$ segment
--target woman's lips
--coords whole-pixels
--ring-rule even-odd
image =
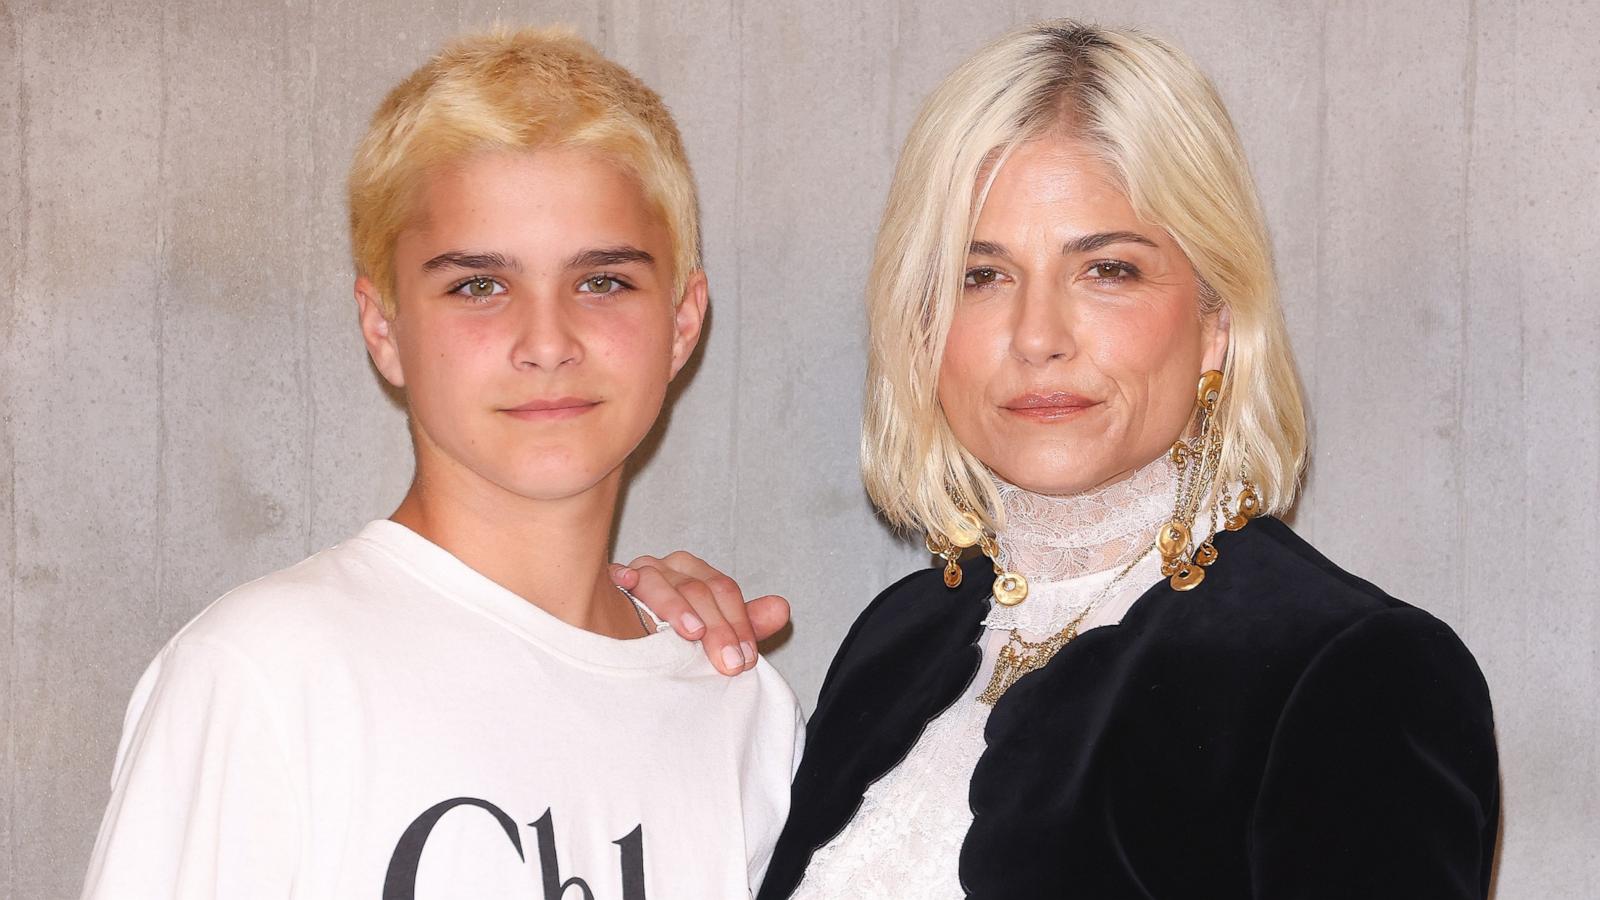
[[[552,421],[573,418],[582,415],[598,406],[599,401],[588,400],[570,397],[545,400],[535,400],[515,407],[503,409],[502,412],[525,421]]]
[[[1093,400],[1076,395],[1058,392],[1047,394],[1029,394],[1020,396],[1009,401],[1001,407],[1008,412],[1022,418],[1037,421],[1053,421],[1072,417],[1100,404]]]

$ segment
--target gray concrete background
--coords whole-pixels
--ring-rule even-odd
[[[0,578],[0,848],[0,897],[74,896],[98,822],[124,703],[143,665],[176,628],[223,589],[296,560],[392,509],[410,477],[401,417],[383,398],[364,360],[351,306],[341,183],[354,142],[383,91],[453,32],[494,22],[570,22],[664,93],[680,120],[701,185],[715,314],[696,373],[627,498],[618,553],[661,552],[681,543],[730,568],[752,591],[784,591],[795,601],[797,628],[772,656],[809,705],[842,630],[877,589],[925,558],[875,523],[854,469],[863,356],[860,286],[896,149],[919,100],[951,65],[1010,24],[1060,13],[1145,26],[1184,45],[1215,78],[1243,133],[1272,223],[1287,308],[1314,419],[1314,462],[1296,526],[1335,560],[1452,623],[1479,658],[1496,699],[1506,795],[1501,900],[1600,897],[1600,617],[1591,565],[1600,527],[1600,91],[1600,10],[1583,0],[1267,3],[1235,1],[1035,3],[664,0],[632,3],[321,0],[128,3],[29,0],[0,4]]]

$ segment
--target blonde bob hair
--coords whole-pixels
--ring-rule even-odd
[[[700,267],[700,240],[696,189],[677,127],[659,96],[624,68],[602,57],[592,46],[567,29],[498,30],[457,39],[391,90],[380,106],[356,152],[348,181],[351,244],[356,271],[375,282],[386,314],[395,315],[393,253],[396,237],[412,223],[418,190],[430,172],[478,152],[579,148],[606,158],[637,179],[647,200],[664,220],[673,249],[674,301],[679,300],[689,276]]]
[[[1268,236],[1238,136],[1213,86],[1182,51],[1139,32],[1054,20],[1018,29],[978,52],[943,81],[925,103],[902,148],[879,233],[868,288],[870,344],[861,454],[866,488],[887,519],[897,527],[950,535],[963,504],[993,527],[1000,523],[994,476],[954,437],[936,397],[940,363],[954,305],[961,294],[968,248],[988,185],[1014,146],[1057,129],[1085,143],[1107,163],[1138,215],[1170,233],[1199,276],[1200,315],[1226,307],[1232,324],[1219,417],[1224,449],[1217,482],[1250,474],[1266,512],[1284,512],[1294,498],[1306,450],[1306,419],[1278,299]]]

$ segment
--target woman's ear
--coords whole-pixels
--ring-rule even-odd
[[[1203,361],[1203,371],[1222,370],[1226,363],[1231,331],[1231,310],[1224,304],[1205,318],[1203,338],[1204,344]]]
[[[358,309],[359,322],[364,341],[375,366],[382,376],[396,388],[404,388],[404,377],[397,346],[392,333],[392,322],[385,312],[375,285],[365,276],[359,276],[355,283],[354,294]]]
[[[700,338],[708,304],[708,281],[703,271],[697,269],[687,280],[683,293],[674,312],[674,336],[672,350],[671,377],[676,377],[691,356]]]

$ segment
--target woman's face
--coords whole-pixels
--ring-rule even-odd
[[[1083,143],[1066,137],[1044,137],[1019,146],[998,172],[979,216],[968,258],[964,290],[955,310],[942,361],[938,397],[957,440],[1001,477],[1027,490],[1053,494],[1075,493],[1120,480],[1165,452],[1180,435],[1194,408],[1198,375],[1223,364],[1227,343],[1226,313],[1200,316],[1197,277],[1188,260],[1165,230],[1138,218],[1110,171]]]

